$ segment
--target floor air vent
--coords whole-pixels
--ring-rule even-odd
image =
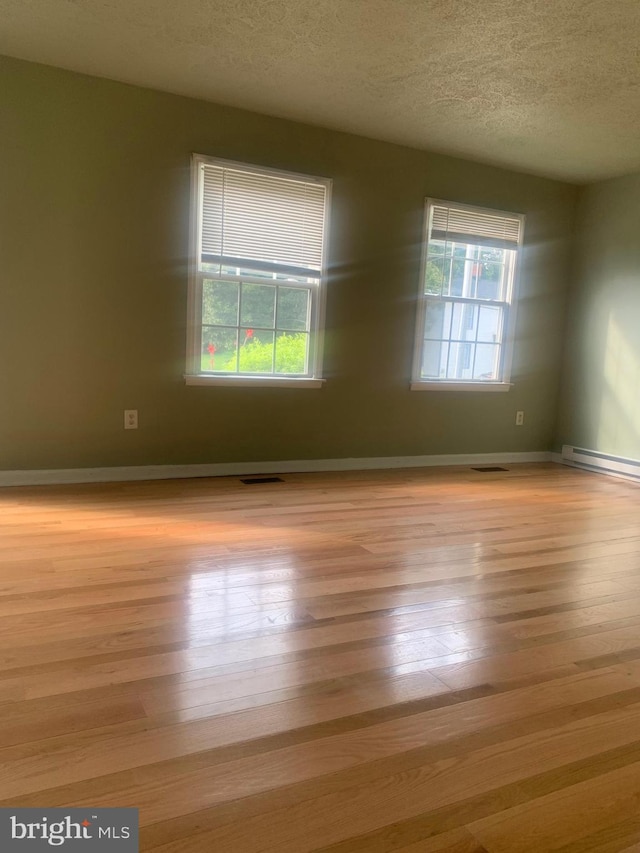
[[[492,472],[499,472],[508,471],[509,469],[497,466],[486,466],[484,467],[473,467],[472,470],[485,473]]]
[[[250,485],[268,483],[281,482],[285,482],[279,477],[256,477],[254,478],[249,478],[241,479],[241,483]]]

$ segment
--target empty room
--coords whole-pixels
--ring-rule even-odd
[[[0,0],[0,852],[51,850],[174,853],[628,853],[640,848],[640,9],[637,0],[514,0],[181,0]]]

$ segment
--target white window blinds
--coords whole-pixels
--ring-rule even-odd
[[[520,241],[522,224],[522,218],[484,210],[473,210],[468,208],[433,204],[430,239],[479,245],[504,249],[518,249]]]
[[[270,270],[319,278],[322,270],[327,186],[320,181],[248,171],[223,165],[203,164],[201,236],[202,261],[251,269]]]

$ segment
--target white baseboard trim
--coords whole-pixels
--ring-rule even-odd
[[[131,466],[69,469],[0,471],[0,487],[36,485],[136,481],[164,479],[314,472],[447,466],[491,465],[498,464],[544,462],[551,461],[551,453],[537,452],[438,455],[296,460],[200,464]]]
[[[552,461],[571,467],[637,482],[640,481],[640,460],[616,456],[588,449],[575,447],[570,445],[563,445],[561,454],[552,453]]]

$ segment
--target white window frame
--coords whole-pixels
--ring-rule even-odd
[[[412,371],[411,390],[418,391],[442,390],[451,391],[506,392],[512,387],[511,374],[515,341],[516,316],[519,276],[522,263],[522,246],[525,216],[521,214],[437,199],[427,198],[425,202],[424,235],[422,249],[416,319],[416,327]],[[519,239],[509,278],[505,300],[500,302],[486,300],[486,304],[500,305],[503,311],[503,334],[501,348],[499,379],[495,381],[479,380],[462,380],[423,378],[422,373],[425,322],[427,300],[434,298],[425,293],[426,268],[431,230],[432,210],[435,206],[452,208],[483,214],[520,219]],[[461,303],[483,304],[485,300],[454,297],[449,301]]]
[[[324,383],[322,372],[327,276],[327,257],[332,181],[328,178],[313,176],[197,154],[191,156],[191,198],[187,335],[187,371],[184,377],[187,385],[212,386],[321,388]],[[249,284],[266,285],[268,279],[248,276],[233,276],[204,271],[201,266],[202,248],[203,166],[210,164],[265,175],[319,183],[325,186],[324,233],[320,276],[315,283],[295,283],[294,287],[308,289],[310,296],[309,356],[306,375],[267,374],[208,373],[201,370],[202,322],[202,297],[204,280],[239,281]],[[278,281],[278,285],[287,286],[284,282]]]

